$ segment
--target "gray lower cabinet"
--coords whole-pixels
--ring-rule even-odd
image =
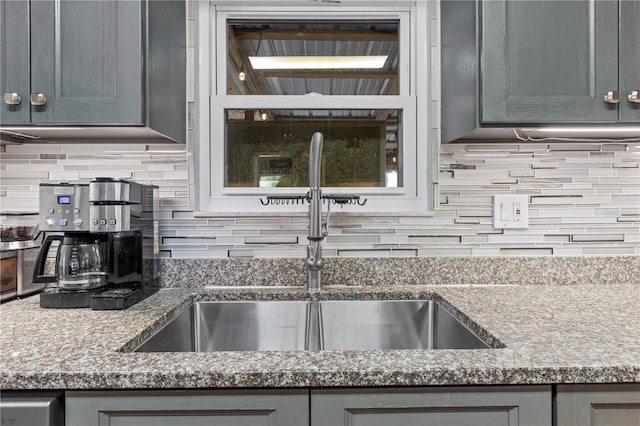
[[[552,397],[550,386],[488,386],[476,387],[313,389],[198,391],[72,391],[66,392],[66,426],[189,426],[202,425],[213,426],[254,425],[277,426],[283,425],[298,426],[382,425],[497,426],[540,426],[551,425]]]
[[[230,391],[71,391],[66,393],[65,402],[65,422],[67,426],[233,426],[299,426],[308,424],[309,412],[309,390]]]
[[[359,425],[374,426],[391,425],[398,426],[407,425],[470,426],[543,426],[552,424],[552,399],[550,386],[519,386],[499,387],[417,388],[328,390],[311,390],[311,426],[354,426]]]
[[[556,403],[556,426],[573,426],[580,425],[603,426],[640,426],[640,384],[613,384],[611,385],[557,385]]]
[[[635,100],[633,93],[640,90],[640,56],[637,49],[640,44],[640,2],[630,0],[610,1],[582,0],[552,1],[491,0],[481,2],[481,73],[481,100],[480,123],[599,123],[640,122],[640,99]]]
[[[283,425],[340,426],[427,425],[450,426],[575,426],[581,425],[604,426],[640,426],[640,384],[617,384],[613,385],[557,385],[555,401],[552,400],[552,386],[510,386],[319,389],[298,389],[199,391],[70,391],[66,393],[66,426],[190,426],[201,425],[214,426],[253,425],[278,426]]]

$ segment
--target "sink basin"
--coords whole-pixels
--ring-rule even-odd
[[[489,346],[449,313],[445,308],[433,300],[411,301],[324,301],[320,302],[321,313],[322,345],[324,350],[338,350],[353,349],[358,350],[383,349],[473,349],[488,348]]]
[[[397,349],[481,349],[490,347],[447,311],[442,305],[432,300],[389,300],[341,301],[238,301],[198,302],[193,304],[136,349],[137,352],[282,351],[313,350],[374,350]]]

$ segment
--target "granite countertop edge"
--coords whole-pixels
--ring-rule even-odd
[[[126,311],[56,310],[40,308],[38,296],[4,304],[0,308],[3,330],[0,336],[0,389],[168,389],[344,387],[552,384],[559,383],[640,383],[640,286],[631,284],[605,286],[575,285],[551,286],[486,285],[464,285],[448,286],[416,285],[368,288],[333,286],[318,293],[309,293],[303,288],[237,288],[165,289]],[[194,301],[207,300],[414,299],[434,297],[450,305],[460,315],[506,347],[476,350],[422,350],[169,353],[132,353],[133,349]]]

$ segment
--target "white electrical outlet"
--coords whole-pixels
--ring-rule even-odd
[[[498,229],[519,228],[528,228],[528,221],[529,217],[528,210],[528,195],[494,195],[494,227]]]

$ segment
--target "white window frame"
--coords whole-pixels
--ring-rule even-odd
[[[289,195],[306,193],[306,188],[232,188],[224,186],[225,154],[225,109],[373,109],[402,109],[402,124],[401,128],[403,187],[399,188],[344,188],[322,187],[324,194],[356,194],[368,200],[364,206],[334,207],[333,211],[360,213],[422,214],[432,209],[432,164],[431,119],[426,119],[431,113],[429,56],[430,50],[427,10],[427,2],[375,1],[360,2],[345,0],[338,4],[297,1],[280,2],[265,7],[266,1],[255,0],[251,2],[199,2],[198,42],[196,62],[198,89],[195,97],[198,121],[196,141],[194,148],[196,170],[195,175],[196,215],[239,214],[288,214],[308,211],[306,205],[262,205],[259,198],[270,194]],[[328,19],[394,19],[400,22],[400,41],[399,94],[375,96],[314,96],[311,101],[309,96],[227,95],[227,19],[308,19],[311,15],[315,20]]]

